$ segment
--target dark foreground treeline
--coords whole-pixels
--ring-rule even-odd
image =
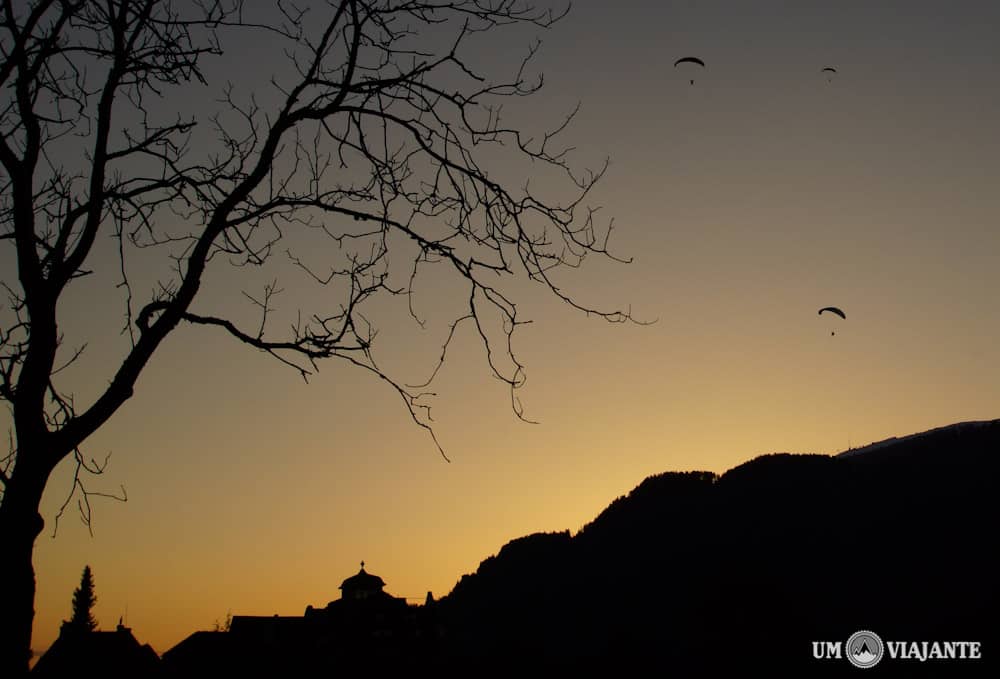
[[[565,675],[606,671],[616,676],[739,676],[752,669],[755,676],[795,675],[864,676],[957,676],[995,672],[1000,628],[998,539],[1000,420],[937,430],[852,456],[770,455],[755,459],[720,476],[705,472],[667,473],[649,478],[578,533],[538,534],[512,541],[459,583],[439,607],[448,631],[448,663],[494,675],[528,666]],[[863,671],[845,660],[815,660],[811,641],[844,641],[857,630],[872,630],[884,640],[980,640],[983,662],[884,661]]]

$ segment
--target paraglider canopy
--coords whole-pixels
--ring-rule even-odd
[[[691,64],[699,66],[705,69],[705,65],[704,61],[697,57],[685,57],[677,59],[674,63],[675,68],[683,64]],[[692,77],[689,81],[692,86],[694,83],[694,79]]]
[[[825,67],[820,71],[826,75],[827,82],[831,82],[833,78],[838,72],[836,68],[830,67]]]

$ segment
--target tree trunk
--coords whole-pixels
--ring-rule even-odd
[[[0,509],[0,580],[2,584],[0,612],[0,677],[12,679],[27,676],[30,658],[36,584],[32,561],[34,544],[44,525],[44,521],[38,511],[44,479],[37,493],[16,482],[13,477],[5,490]]]

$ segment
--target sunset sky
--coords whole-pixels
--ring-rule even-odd
[[[555,126],[580,101],[582,109],[564,138],[578,167],[612,164],[588,200],[615,223],[611,249],[632,264],[590,260],[561,279],[575,298],[598,307],[626,307],[650,325],[610,324],[571,309],[536,286],[517,287],[523,314],[534,320],[514,337],[528,380],[518,394],[533,425],[518,420],[471,327],[464,327],[434,385],[435,432],[451,462],[446,462],[388,385],[353,367],[329,360],[306,385],[294,371],[210,328],[182,327],[168,339],[141,377],[132,400],[86,444],[89,457],[111,459],[106,474],[88,483],[94,491],[127,490],[127,503],[94,499],[93,538],[70,509],[52,539],[54,517],[70,489],[71,465],[56,469],[43,502],[47,526],[35,549],[38,588],[33,647],[43,651],[57,635],[85,563],[94,570],[100,627],[112,630],[120,617],[160,653],[230,613],[295,615],[339,597],[338,585],[364,562],[397,597],[442,596],[508,540],[536,531],[577,530],[650,474],[671,470],[724,470],[762,453],[829,453],[954,422],[1000,417],[1000,189],[1000,40],[1000,3],[900,1],[615,2],[584,0],[549,31],[517,31],[469,51],[479,69],[506,77],[534,36],[544,41],[531,68],[546,75],[541,93],[504,104],[508,122],[536,134]],[[60,308],[67,347],[89,342],[87,353],[65,378],[82,405],[104,387],[127,344],[113,258],[110,269],[80,284]],[[447,331],[447,314],[465,294],[442,271],[430,271],[414,302],[433,321],[422,331],[398,304],[379,307],[381,332],[375,350],[385,369],[410,384],[428,377]],[[253,318],[242,289],[254,292],[272,274],[289,289],[277,302],[288,315],[316,300],[294,295],[300,275],[289,266],[243,278],[219,262],[193,309]],[[210,87],[196,86],[197,97],[210,101],[229,78],[238,88],[259,87],[265,105],[275,55],[249,37],[228,42],[224,58],[205,61]],[[693,76],[672,64],[687,55],[706,61]],[[180,89],[167,103],[182,111],[197,98]],[[846,320],[816,311],[830,304],[844,309]]]

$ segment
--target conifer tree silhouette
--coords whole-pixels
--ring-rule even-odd
[[[71,627],[84,631],[94,631],[97,627],[97,620],[93,617],[92,609],[97,600],[94,591],[94,584],[92,572],[88,564],[83,569],[80,586],[73,592],[72,609],[72,615],[68,623]]]

